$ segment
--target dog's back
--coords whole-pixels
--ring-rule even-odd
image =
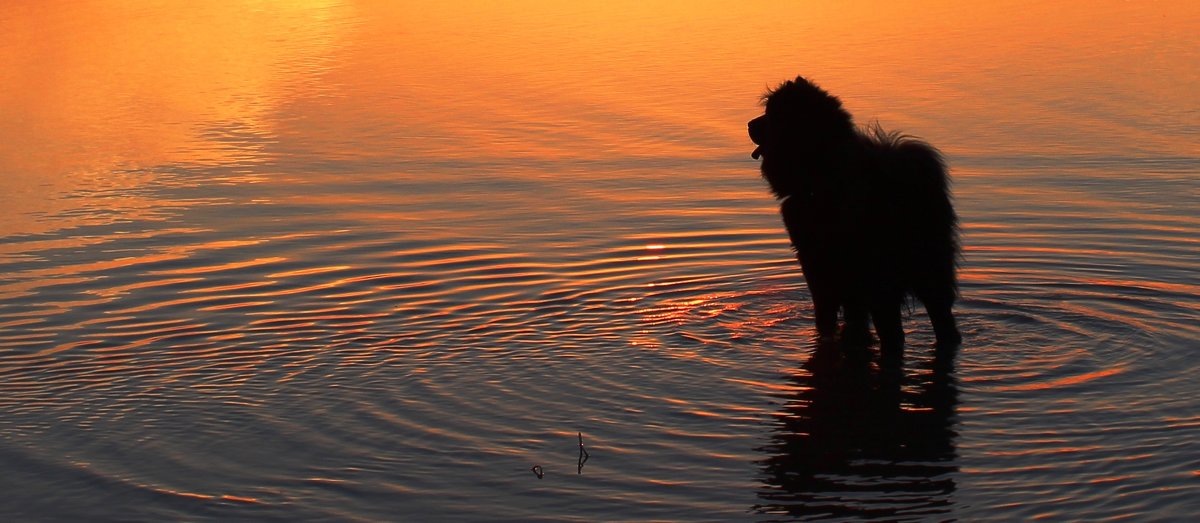
[[[923,300],[933,298],[952,299],[952,296],[930,296],[931,292],[957,294],[956,270],[960,252],[958,220],[951,199],[948,168],[940,152],[924,141],[897,133],[888,133],[875,125],[868,128],[863,134],[874,154],[874,168],[866,170],[877,178],[869,182],[877,196],[871,215],[878,213],[877,224],[891,219],[886,231],[877,231],[876,235],[891,253],[906,284],[906,291]]]

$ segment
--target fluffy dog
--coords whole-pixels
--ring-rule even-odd
[[[901,134],[884,132],[877,124],[860,130],[837,98],[800,76],[768,92],[763,98],[764,114],[748,122],[749,136],[757,146],[751,157],[762,158],[761,173],[781,205],[781,214],[812,297],[818,334],[824,340],[837,336],[839,310],[845,322],[840,335],[843,344],[863,345],[870,344],[869,319],[873,321],[884,360],[897,364],[903,353],[902,313],[915,297],[927,310],[939,348],[956,348],[962,340],[951,309],[958,294],[956,273],[960,252],[958,220],[952,205],[947,167],[940,153],[929,144]]]

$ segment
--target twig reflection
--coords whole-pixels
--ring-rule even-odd
[[[586,450],[583,444],[583,440],[581,432],[578,433],[579,441],[579,454],[578,463],[577,474],[582,474],[582,469],[590,456]]]

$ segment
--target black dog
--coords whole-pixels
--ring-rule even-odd
[[[846,323],[840,336],[844,343],[867,345],[870,341],[868,317],[873,320],[884,358],[894,363],[902,356],[904,341],[901,312],[915,298],[923,303],[929,315],[939,348],[956,348],[962,340],[951,309],[958,294],[956,273],[960,250],[957,218],[951,202],[947,168],[938,150],[921,141],[894,133],[885,133],[877,125],[860,131],[839,100],[802,77],[784,83],[764,96],[765,114],[748,122],[750,139],[758,145],[751,157],[762,157],[761,172],[775,196],[781,200],[781,213],[813,299],[818,335],[829,340],[836,334],[839,308]]]

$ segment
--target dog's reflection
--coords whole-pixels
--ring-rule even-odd
[[[958,469],[955,450],[957,389],[953,373],[954,353],[939,353],[931,360],[910,362],[918,368],[906,375],[873,369],[867,362],[845,358],[836,343],[821,343],[800,370],[788,377],[796,388],[782,397],[782,409],[774,416],[772,436],[761,450],[768,456],[760,462],[763,482],[755,512],[802,519],[920,519],[950,512]]]

